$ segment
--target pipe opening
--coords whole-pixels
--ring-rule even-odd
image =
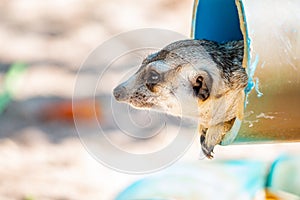
[[[298,1],[280,1],[275,3],[271,0],[262,1],[258,0],[249,1],[241,0],[195,0],[192,24],[192,37],[195,39],[203,39],[215,41],[221,43],[234,40],[244,40],[244,46],[243,67],[245,67],[249,80],[245,92],[246,96],[245,101],[245,109],[243,121],[236,119],[230,131],[227,132],[222,144],[223,145],[234,143],[249,143],[290,142],[300,141],[300,112],[299,108],[300,96],[300,67],[300,28],[299,24],[300,14]]]

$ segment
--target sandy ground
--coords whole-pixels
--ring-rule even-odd
[[[189,36],[192,5],[192,1],[144,1],[136,0],[130,1],[78,0],[56,1],[48,0],[44,1],[30,0],[23,1],[11,0],[0,2],[0,42],[3,48],[0,49],[0,76],[3,84],[3,76],[13,62],[22,62],[29,65],[23,77],[21,85],[14,93],[14,100],[0,117],[0,199],[111,199],[131,182],[140,176],[132,176],[116,172],[101,165],[87,152],[81,143],[73,123],[69,121],[56,120],[52,118],[48,120],[41,119],[41,109],[46,105],[62,100],[69,101],[72,97],[77,69],[92,50],[104,41],[117,34],[139,28],[160,28],[169,29]]]
[[[68,120],[57,119],[47,116],[42,110],[54,102],[71,101],[77,70],[90,51],[109,38],[118,33],[138,28],[161,28],[173,30],[188,36],[190,31],[192,4],[191,0],[180,1],[176,0],[155,1],[137,0],[126,1],[84,0],[46,0],[42,1],[34,0],[5,0],[0,2],[0,42],[2,46],[0,50],[0,71],[1,81],[10,64],[19,61],[29,65],[22,79],[21,86],[14,93],[14,98],[0,118],[0,199],[111,199],[129,184],[146,175],[130,175],[117,172],[101,165],[89,154],[81,143],[73,123]],[[260,145],[219,147],[215,150],[217,159],[234,158],[244,158],[268,160],[272,160],[284,152],[300,152],[299,144],[282,144],[278,145]],[[198,141],[193,145],[180,162],[191,161],[198,162],[199,148]],[[95,132],[95,128],[86,124],[86,132]],[[143,145],[133,146],[138,151],[143,149]],[[133,141],[125,141],[126,145],[131,145]],[[112,132],[116,131],[113,126],[109,128]]]

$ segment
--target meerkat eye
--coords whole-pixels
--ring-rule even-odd
[[[154,87],[160,80],[160,74],[157,72],[153,70],[151,71],[150,72],[146,81],[146,87],[152,92],[154,92]]]
[[[147,81],[149,83],[155,84],[159,82],[160,78],[160,74],[157,72],[153,70],[151,71],[150,71]]]

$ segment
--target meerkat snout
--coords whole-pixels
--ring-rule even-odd
[[[127,92],[125,87],[122,85],[120,85],[113,90],[113,94],[116,100],[119,101],[125,101],[127,97],[126,91]]]
[[[236,118],[242,118],[243,114],[244,100],[244,89],[247,84],[248,78],[244,68],[242,67],[243,53],[243,41],[233,41],[220,44],[215,42],[203,40],[181,40],[173,43],[167,46],[160,51],[150,55],[144,59],[138,71],[134,74],[126,81],[115,88],[113,93],[117,101],[125,102],[138,109],[150,109],[166,113],[177,116],[188,117],[197,119],[199,124],[200,141],[204,154],[211,159],[214,147],[221,142],[225,134],[232,126]]]

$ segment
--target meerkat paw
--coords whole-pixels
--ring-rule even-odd
[[[208,128],[201,127],[200,131],[199,129],[200,136],[200,140],[201,148],[203,153],[207,158],[212,159],[213,157],[212,152],[213,154],[213,148],[215,147],[210,147],[206,146],[205,141],[206,135],[206,131],[207,133]]]
[[[204,142],[207,130],[209,129],[204,127],[201,127],[203,126],[199,127],[200,141],[201,146],[203,142]]]
[[[209,146],[209,147],[205,145],[205,144],[204,142],[201,146],[202,151],[205,156],[209,159],[212,159],[213,157],[213,155],[214,151],[213,153],[214,146]]]
[[[213,126],[209,128],[205,129],[202,129],[202,133],[200,137],[200,141],[202,150],[205,156],[210,159],[213,158],[213,151],[215,146],[221,142],[223,137],[224,137],[224,124],[218,124],[220,125]]]

